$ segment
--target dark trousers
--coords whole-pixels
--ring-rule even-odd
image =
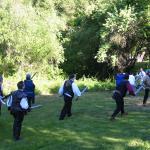
[[[35,102],[35,98],[33,97],[27,97],[28,101],[29,107],[31,107],[31,103],[34,104]]]
[[[112,116],[114,119],[118,113],[121,112],[121,114],[124,114],[124,101],[123,97],[119,94],[118,93],[114,93],[113,98],[116,102],[116,108],[113,113]]]
[[[143,102],[143,104],[146,104],[149,94],[150,89],[146,88],[145,91]]]
[[[13,136],[15,140],[18,140],[20,137],[21,130],[22,124],[24,117],[24,112],[14,112],[12,113],[14,118],[13,129]]]
[[[60,115],[60,119],[64,119],[64,118],[66,115],[71,116],[72,115],[71,111],[72,103],[72,97],[64,96],[64,105]]]
[[[0,101],[0,116],[1,114],[1,109],[2,103]]]

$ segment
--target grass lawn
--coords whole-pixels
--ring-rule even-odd
[[[107,92],[90,92],[87,93],[77,101],[73,101],[73,108],[72,110],[73,116],[69,118],[67,117],[62,121],[58,121],[60,110],[62,109],[63,103],[62,98],[55,95],[43,96],[37,96],[36,103],[44,105],[42,107],[34,109],[26,116],[24,120],[21,134],[24,139],[15,143],[12,139],[12,127],[13,119],[5,107],[3,107],[2,116],[0,116],[0,150],[85,150],[150,150],[150,104],[146,107],[141,107],[142,97],[127,97],[125,100],[125,108],[129,113],[129,115],[125,117],[118,116],[116,121],[112,122],[109,119],[109,118],[115,107],[115,102],[111,98],[111,93]]]

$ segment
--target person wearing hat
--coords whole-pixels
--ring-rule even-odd
[[[31,109],[30,110],[31,107],[31,101],[33,105],[35,102],[35,85],[31,79],[31,76],[28,72],[26,75],[26,80],[24,80],[24,86],[25,84],[24,91],[27,95],[29,106],[29,112]]]
[[[12,97],[12,103],[10,108],[10,112],[13,116],[14,117],[13,130],[13,137],[15,141],[21,140],[20,139],[21,130],[23,119],[24,121],[24,116],[26,113],[26,109],[23,109],[21,106],[21,102],[22,98],[26,98],[27,96],[23,91],[24,87],[24,83],[25,82],[21,81],[17,83],[18,90],[15,91],[11,93]]]
[[[3,97],[3,90],[2,86],[3,82],[3,78],[4,77],[0,76],[0,96]],[[2,104],[0,100],[0,116],[1,114],[1,108]]]
[[[125,74],[124,78],[125,79],[121,81],[119,85],[118,85],[113,93],[112,99],[113,98],[115,100],[116,104],[116,108],[111,116],[110,120],[115,120],[115,118],[119,112],[121,112],[121,116],[126,115],[128,114],[126,112],[125,114],[124,107],[124,98],[126,95],[127,91],[129,91],[129,94],[135,96],[134,90],[133,89],[131,85],[128,80],[129,79],[129,75],[127,74]]]
[[[72,116],[71,108],[72,106],[72,100],[74,96],[74,95],[79,96],[81,96],[81,93],[78,87],[74,82],[75,78],[76,80],[76,76],[77,75],[74,74],[70,75],[68,80],[66,80],[60,88],[58,94],[59,92],[59,94],[64,96],[64,105],[61,111],[60,115],[59,120],[63,120],[67,114],[68,117]]]
[[[149,69],[146,73],[146,76],[144,76],[143,81],[144,86],[145,88],[145,92],[143,100],[143,106],[146,106],[146,103],[149,95],[150,87],[150,70]]]

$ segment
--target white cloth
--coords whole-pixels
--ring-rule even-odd
[[[139,76],[143,79],[144,76],[146,76],[146,73],[143,71],[142,70],[139,74]]]
[[[129,81],[131,85],[135,85],[135,77],[133,75],[129,75],[129,77],[128,81]]]
[[[77,85],[73,82],[72,85],[72,89],[75,96],[81,96],[81,93]],[[63,84],[59,89],[58,93],[61,95],[63,95],[63,90],[64,85],[65,81]],[[67,93],[64,93],[66,95],[70,97],[73,97]]]

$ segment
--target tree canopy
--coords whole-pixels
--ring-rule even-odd
[[[62,73],[78,73],[80,77],[84,75],[87,76],[94,76],[103,79],[112,75],[115,66],[118,66],[118,70],[129,70],[135,65],[138,55],[142,54],[143,50],[147,55],[143,58],[147,59],[150,58],[149,42],[150,36],[149,32],[150,26],[150,4],[149,0],[107,0],[109,1],[103,0],[21,0],[15,1],[5,0],[1,0],[0,5],[0,55],[1,59],[0,64],[0,72],[6,75],[12,75],[19,72],[26,71],[37,71],[51,78]]]

